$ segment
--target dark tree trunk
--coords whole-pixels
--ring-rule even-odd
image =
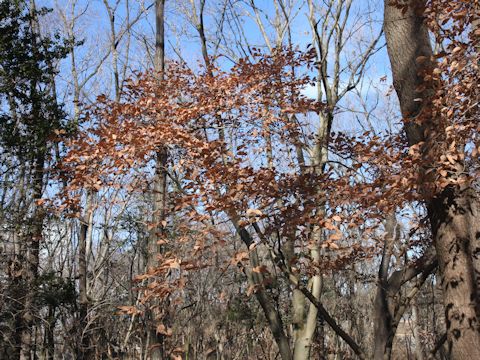
[[[271,332],[279,349],[279,355],[282,360],[290,360],[294,358],[290,347],[289,339],[285,333],[283,322],[279,312],[274,305],[271,297],[265,289],[263,288],[264,280],[261,273],[256,273],[252,271],[250,274],[250,281],[252,285],[258,286],[258,288],[255,292],[255,296],[261,307],[268,323]],[[232,216],[233,222],[242,241],[249,250],[254,241],[249,232],[244,228],[238,226],[238,221]],[[250,250],[250,268],[259,267],[260,263],[256,249]]]
[[[480,249],[480,222],[478,221],[479,203],[475,190],[467,187],[450,186],[434,197],[425,197],[442,280],[447,330],[447,341],[451,359],[455,360],[466,359],[480,359],[480,304],[478,277],[480,273],[479,263]],[[398,95],[403,116],[407,121],[405,128],[410,146],[425,140],[424,155],[432,147],[427,136],[430,128],[434,129],[436,125],[434,119],[426,119],[421,126],[408,123],[408,120],[419,115],[423,106],[428,106],[428,101],[420,102],[414,100],[417,98],[428,99],[428,87],[423,94],[415,91],[423,82],[423,74],[431,65],[430,61],[418,62],[420,56],[430,59],[432,52],[428,31],[423,22],[422,11],[423,1],[411,1],[408,11],[402,14],[401,10],[391,5],[389,0],[385,0],[385,11],[384,26],[387,46],[392,68],[395,89]]]
[[[455,360],[460,359],[480,359],[480,303],[478,277],[479,275],[478,260],[480,253],[480,239],[479,204],[477,195],[473,189],[462,189],[458,187],[449,187],[428,204],[429,215],[441,273],[447,331],[447,342],[451,358]]]
[[[166,169],[168,158],[168,150],[163,146],[157,153],[153,193],[154,209],[153,221],[155,225],[154,230],[148,241],[147,250],[147,268],[152,268],[156,266],[156,255],[161,249],[159,248],[158,241],[164,234],[164,223],[166,216],[167,186],[167,174]],[[163,80],[165,68],[165,49],[164,18],[165,0],[155,0],[156,31],[155,52],[154,67],[158,77],[159,82]],[[148,335],[150,342],[150,348],[149,352],[151,360],[160,360],[165,358],[165,351],[164,336],[157,333],[157,320],[155,314],[158,309],[158,304],[152,304],[153,306],[147,315],[149,324]]]
[[[47,322],[45,328],[45,337],[44,346],[45,356],[45,360],[54,360],[55,350],[55,340],[54,331],[56,322],[55,315],[55,307],[49,304],[48,309],[48,313]]]
[[[27,224],[27,229],[23,243],[24,251],[24,260],[21,277],[21,282],[24,286],[22,300],[23,298],[22,311],[19,327],[20,335],[20,360],[26,360],[31,358],[32,348],[33,331],[35,327],[37,312],[36,314],[35,306],[39,261],[39,250],[43,235],[43,226],[45,213],[41,206],[36,202],[41,199],[43,191],[43,181],[45,158],[43,151],[39,150],[40,154],[36,157],[33,169],[33,184],[32,186],[33,194],[32,198],[35,205],[32,215]]]
[[[89,235],[89,230],[92,225],[91,221],[92,213],[91,203],[93,200],[93,193],[88,192],[86,196],[86,204],[85,213],[80,222],[80,228],[78,240],[79,245],[78,254],[79,295],[79,318],[78,339],[80,340],[77,345],[77,358],[80,360],[86,360],[91,358],[90,344],[90,340],[88,328],[88,321],[89,303],[87,293],[88,264],[87,259],[87,243]]]
[[[381,263],[379,267],[377,289],[374,305],[374,360],[387,360],[391,358],[393,342],[397,326],[394,320],[394,316],[391,301],[391,294],[392,290],[388,280],[389,266],[394,244],[398,238],[397,234],[398,227],[395,215],[391,214],[387,219],[385,226],[386,234],[384,242],[384,246]],[[399,290],[395,288],[395,293]]]

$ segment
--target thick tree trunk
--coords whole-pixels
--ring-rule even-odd
[[[384,291],[378,289],[375,299],[374,308],[375,313],[374,320],[374,354],[373,359],[378,360],[387,360],[391,359],[392,354],[393,342],[397,328],[396,324],[393,323],[393,320],[388,309],[388,305],[385,301],[385,296]]]
[[[480,253],[480,227],[479,216],[480,208],[477,195],[473,189],[463,189],[451,187],[445,190],[428,205],[430,219],[441,273],[447,330],[447,339],[450,355],[453,360],[462,359],[480,359],[480,299],[478,279],[480,269],[475,266]]]
[[[428,211],[442,279],[447,330],[447,339],[450,355],[452,360],[469,359],[480,359],[480,303],[478,277],[480,273],[478,262],[480,243],[480,223],[478,219],[479,204],[477,194],[473,189],[450,186],[432,199],[426,199]],[[395,88],[398,95],[403,116],[407,119],[416,117],[422,109],[422,102],[415,101],[416,98],[428,97],[428,93],[416,93],[417,87],[423,83],[422,73],[430,63],[416,61],[420,56],[430,59],[432,52],[428,32],[421,15],[423,1],[412,1],[406,13],[391,5],[389,0],[385,0],[385,11],[384,26],[388,51],[392,67]],[[410,146],[426,140],[424,148],[426,152],[430,147],[425,132],[429,132],[427,126],[421,126],[406,123],[406,131]],[[436,127],[432,120],[429,126]]]

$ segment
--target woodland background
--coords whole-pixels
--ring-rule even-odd
[[[377,0],[0,0],[0,359],[480,359],[480,231],[478,194],[480,5],[477,0],[381,1]]]

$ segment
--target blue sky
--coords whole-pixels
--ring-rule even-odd
[[[361,132],[366,121],[364,112],[370,112],[375,131],[384,130],[389,120],[393,122],[398,121],[398,111],[395,95],[390,95],[391,78],[386,48],[382,47],[369,61],[363,80],[357,88],[357,94],[353,91],[344,97],[337,107],[334,127],[335,131]],[[97,74],[90,79],[85,86],[83,100],[88,103],[102,93],[113,96],[112,57],[108,50],[110,29],[105,6],[102,0],[77,0],[73,15],[78,17],[75,33],[78,40],[84,40],[84,44],[76,49],[77,62],[79,66],[80,80],[84,79],[100,62],[106,56]],[[189,0],[167,0],[166,23],[166,40],[167,59],[178,60],[179,55],[194,69],[202,62],[199,39],[196,30],[189,20]],[[379,0],[353,0],[351,19],[346,23],[351,35],[342,55],[341,66],[345,66],[350,61],[355,61],[358,54],[381,30],[383,14],[383,2]],[[152,6],[131,29],[131,42],[128,54],[126,50],[126,36],[118,43],[119,65],[124,66],[128,57],[127,76],[131,76],[134,71],[145,71],[152,67],[151,58],[154,35],[154,13]],[[235,9],[239,24],[243,30],[243,46],[247,51],[247,46],[256,47],[267,50],[264,39],[255,18],[253,10],[245,5],[247,1],[239,4]],[[304,50],[312,42],[311,29],[307,19],[308,9],[304,1],[297,1],[298,5],[293,11],[296,15],[291,24],[293,44]],[[65,31],[61,14],[65,12],[71,21],[69,13],[73,0],[38,0],[38,4],[56,8],[42,23],[49,30],[58,29]],[[205,26],[211,50],[217,31],[217,25],[222,16],[221,0],[207,1],[205,16]],[[58,80],[58,90],[65,102],[67,109],[72,110],[71,58],[61,63],[61,70]],[[219,49],[218,54],[244,56],[232,43],[236,39],[242,38],[236,28],[225,26],[225,39]],[[267,22],[276,16],[272,0],[256,0],[261,20],[266,27],[266,32],[273,40],[275,31]],[[126,0],[119,0],[115,20],[116,32],[121,32],[127,20]],[[129,0],[130,19],[141,10],[142,4],[139,0]],[[307,87],[304,91],[307,96],[315,96],[315,87]],[[341,89],[349,76],[348,72],[339,79]],[[221,65],[225,68],[233,64],[223,56]],[[108,0],[109,5],[114,6],[115,0]],[[385,39],[381,38],[378,46],[383,45]],[[152,3],[148,1],[142,5],[149,7]],[[319,120],[312,115],[312,123]],[[332,66],[327,69],[331,75]]]
[[[85,44],[77,49],[77,61],[94,67],[107,51],[110,30],[105,6],[102,0],[76,0],[74,15],[78,16],[76,28],[77,38],[85,40]],[[194,67],[201,58],[199,39],[195,29],[188,19],[191,14],[191,7],[188,0],[166,0],[166,47],[168,59],[178,59],[178,53]],[[240,51],[225,48],[234,48],[232,42],[241,37],[251,46],[265,48],[265,42],[261,32],[254,18],[254,10],[239,1],[234,8],[243,31],[242,35],[234,28],[227,25],[223,27],[226,41],[221,44],[218,53],[228,55],[236,51],[236,56],[242,56]],[[152,51],[154,32],[154,12],[152,7],[132,28],[132,38],[129,55],[129,70],[146,70],[151,64],[146,48]],[[381,0],[353,0],[351,19],[346,26],[353,29],[353,37],[358,36],[367,39],[380,31],[383,8]],[[287,3],[297,4],[292,12],[295,16],[291,24],[293,43],[301,49],[305,49],[312,41],[311,30],[307,20],[308,8],[304,1],[289,0]],[[223,0],[207,0],[205,12],[205,26],[211,51],[212,43],[216,35],[223,8]],[[267,22],[275,18],[274,0],[255,0],[259,15],[270,38],[274,39],[274,30]],[[389,75],[386,53],[382,50],[373,58],[369,67],[368,76],[374,78]],[[73,0],[38,0],[38,4],[59,9],[69,17]],[[127,0],[119,0],[115,19],[116,31],[120,32],[127,19],[126,8]],[[143,7],[151,7],[151,1],[129,0],[131,19]],[[46,22],[46,26],[52,28],[63,28],[60,11],[55,11]],[[105,89],[111,85],[107,67],[112,64],[109,58],[101,72]],[[349,56],[355,56],[354,52],[361,42],[352,38],[346,47]],[[125,36],[118,46],[122,60],[126,57],[124,52]],[[230,19],[234,16],[230,11],[225,17]],[[117,0],[107,0],[111,7]]]

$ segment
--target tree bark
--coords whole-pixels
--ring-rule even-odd
[[[478,266],[478,259],[480,251],[480,224],[478,217],[480,206],[475,190],[466,186],[451,185],[435,196],[425,198],[442,279],[447,330],[447,341],[451,359],[480,359],[480,303],[478,277],[480,273]],[[429,61],[420,63],[416,59],[421,56],[430,59],[433,54],[427,29],[422,18],[422,6],[426,6],[424,1],[410,1],[408,11],[402,14],[401,10],[391,4],[389,0],[385,0],[385,9],[384,26],[388,52],[392,68],[395,89],[399,97],[402,114],[407,121],[405,128],[410,146],[425,140],[423,148],[425,153],[433,145],[425,134],[436,125],[434,119],[430,119],[421,126],[408,121],[419,115],[423,106],[428,106],[428,101],[418,102],[416,98],[428,97],[428,93],[419,93],[415,91],[423,82],[422,72],[428,71]]]
[[[20,360],[26,360],[31,358],[33,329],[34,329],[36,320],[35,302],[36,296],[36,282],[38,277],[39,255],[40,244],[43,238],[43,225],[45,217],[45,213],[41,206],[36,202],[41,199],[43,191],[43,181],[45,158],[42,150],[36,158],[33,170],[34,171],[33,180],[33,194],[32,198],[35,206],[31,219],[29,219],[28,229],[24,241],[24,250],[26,263],[24,263],[21,276],[25,289],[24,301],[22,305],[23,311],[21,316],[20,337],[21,344],[20,347]]]
[[[78,265],[79,287],[79,339],[77,351],[77,358],[80,360],[89,359],[91,355],[90,350],[90,341],[88,333],[88,320],[89,304],[87,290],[88,292],[88,262],[87,243],[91,235],[93,223],[92,199],[93,195],[92,192],[88,191],[86,197],[85,213],[80,222],[80,229],[78,239]]]
[[[21,277],[21,282],[25,289],[21,290],[24,292],[20,322],[20,327],[18,330],[20,334],[20,360],[26,360],[31,358],[33,346],[32,342],[33,334],[37,318],[35,307],[39,262],[39,254],[40,244],[43,239],[43,227],[45,216],[45,212],[40,203],[43,194],[45,167],[47,139],[39,132],[33,135],[37,141],[36,148],[32,149],[34,154],[31,171],[33,209],[31,216],[27,220],[25,237],[23,243],[24,263],[22,264]],[[32,80],[29,85],[32,102],[32,117],[37,120],[39,124],[50,119],[42,118],[40,105],[35,100],[37,96],[37,80]],[[36,17],[34,0],[30,0],[30,16],[31,14],[30,30],[32,33],[32,48],[34,52],[38,51],[37,45],[38,25]]]
[[[284,331],[283,322],[279,313],[274,306],[271,298],[264,288],[264,280],[262,274],[251,271],[248,275],[250,284],[256,287],[255,296],[260,305],[269,324],[270,329],[279,349],[280,356],[282,360],[292,360],[292,352],[290,348],[289,340]],[[249,250],[253,243],[253,239],[247,230],[239,226],[237,221],[232,217],[232,221],[241,239]],[[260,265],[256,249],[252,249],[250,252],[250,266],[252,269]]]
[[[376,360],[388,360],[392,358],[393,344],[396,332],[399,324],[404,314],[409,308],[421,287],[432,273],[434,272],[438,265],[433,248],[428,248],[422,258],[408,264],[404,264],[402,268],[394,271],[389,276],[390,270],[390,263],[393,252],[393,247],[399,240],[399,227],[395,215],[392,214],[387,218],[385,226],[386,234],[383,253],[381,263],[379,267],[377,290],[374,305],[374,345],[373,358]]]
[[[453,360],[462,359],[480,359],[480,301],[478,283],[479,268],[474,267],[479,255],[480,227],[478,220],[480,208],[477,196],[473,189],[464,189],[451,187],[446,189],[428,205],[430,219],[442,276],[442,283],[447,331],[447,342],[450,355]]]
[[[153,190],[153,204],[154,208],[153,223],[155,224],[153,233],[149,238],[147,248],[147,268],[150,269],[156,266],[156,255],[161,251],[158,242],[164,234],[164,224],[166,213],[167,189],[167,177],[166,166],[168,159],[167,148],[163,147],[157,151]],[[155,7],[156,30],[155,45],[155,49],[154,68],[157,74],[159,83],[163,80],[165,68],[165,49],[164,26],[164,18],[165,0],[155,0]],[[164,336],[157,333],[155,314],[158,310],[156,305],[148,314],[149,320],[148,338],[150,339],[150,348],[149,352],[151,360],[160,360],[164,358]]]
[[[412,306],[412,317],[413,329],[413,333],[415,344],[415,356],[416,360],[424,360],[424,354],[422,341],[420,333],[421,327],[420,328],[419,316],[419,312],[418,307],[416,301]]]
[[[306,360],[310,359],[313,339],[317,326],[318,310],[314,303],[309,302],[306,312],[305,303],[305,295],[298,289],[293,290],[294,295],[292,301],[292,305],[294,312],[293,324],[295,329],[294,356],[294,360]],[[322,279],[321,275],[313,275],[309,281],[309,290],[314,298],[318,300],[320,299],[322,284]],[[312,260],[319,264],[320,261],[320,251],[317,245],[310,252]],[[315,234],[314,241],[319,244],[322,236],[321,229],[317,228]],[[294,317],[298,313],[297,318]]]
[[[387,218],[385,226],[386,234],[384,242],[384,247],[381,262],[379,267],[377,289],[374,304],[374,359],[379,360],[390,359],[392,354],[392,347],[394,338],[398,324],[394,322],[393,308],[391,302],[392,289],[390,288],[388,279],[389,267],[394,245],[398,238],[398,226],[394,213]]]

